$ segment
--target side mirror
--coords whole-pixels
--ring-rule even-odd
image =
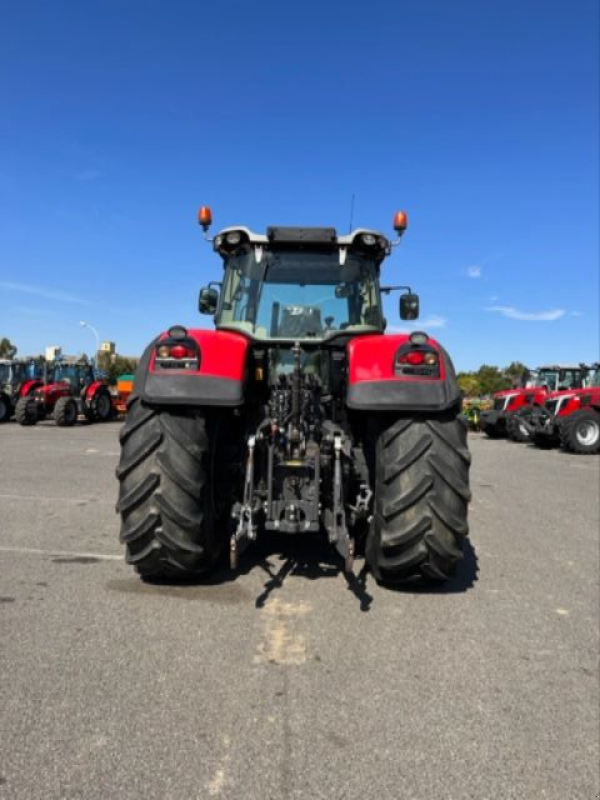
[[[205,287],[200,290],[198,307],[201,314],[214,314],[216,311],[218,302],[219,294],[217,290],[211,287]]]
[[[400,296],[399,310],[401,319],[410,321],[415,320],[419,317],[419,296],[416,294],[407,293]]]

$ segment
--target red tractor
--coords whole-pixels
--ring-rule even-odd
[[[200,290],[199,311],[215,316],[216,331],[173,326],[150,342],[141,360],[121,437],[118,509],[127,560],[146,579],[181,579],[211,570],[227,548],[233,570],[242,549],[266,530],[289,536],[326,536],[351,571],[355,552],[362,548],[375,578],[387,584],[447,580],[461,558],[467,526],[470,456],[455,369],[445,349],[424,332],[386,335],[381,295],[400,289],[400,317],[411,321],[418,317],[419,298],[406,287],[380,285],[380,268],[406,229],[406,214],[395,216],[396,241],[390,241],[378,231],[359,229],[342,236],[332,228],[269,227],[264,235],[240,226],[226,228],[209,240],[224,263],[223,279]],[[198,216],[206,234],[212,217],[206,206]]]
[[[14,413],[19,398],[28,396],[38,387],[42,385],[41,372],[41,367],[32,360],[1,359],[0,364],[0,423],[8,421]]]
[[[600,453],[600,364],[595,364],[584,388],[549,393],[542,405],[535,405],[521,420],[538,446],[546,448],[560,444],[568,451],[581,454],[593,454]]]
[[[494,404],[492,410],[481,412],[481,427],[488,437],[495,438],[506,436],[513,441],[530,442],[532,434],[522,422],[523,415],[528,415],[533,405],[542,405],[549,393],[569,388],[581,388],[589,368],[582,364],[575,366],[567,365],[541,366],[535,372],[535,378],[532,385],[504,390],[494,394]]]
[[[43,384],[36,387],[34,392],[18,400],[15,412],[16,419],[21,425],[31,426],[51,415],[58,426],[65,427],[74,425],[79,415],[84,415],[88,422],[104,422],[113,418],[113,405],[107,382],[96,379],[93,368],[86,362],[69,363],[57,361],[52,367],[51,376]]]

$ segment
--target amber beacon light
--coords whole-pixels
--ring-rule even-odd
[[[398,235],[402,235],[406,231],[408,224],[408,214],[404,211],[398,211],[395,215],[393,221],[393,226]]]
[[[198,213],[198,221],[201,226],[206,233],[212,223],[212,213],[210,207],[206,206],[202,206]]]

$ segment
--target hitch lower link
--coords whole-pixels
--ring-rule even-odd
[[[240,550],[240,542],[256,540],[257,527],[253,517],[253,505],[254,463],[256,436],[252,435],[248,441],[248,455],[246,463],[244,486],[243,503],[235,506],[232,513],[233,517],[238,519],[237,527],[230,539],[230,566],[232,570],[237,569]]]
[[[355,552],[355,540],[349,535],[346,523],[346,515],[344,505],[341,458],[343,450],[343,442],[341,434],[337,433],[334,437],[334,456],[333,507],[332,524],[329,531],[329,541],[334,545],[344,561],[344,571],[349,574],[353,571]]]

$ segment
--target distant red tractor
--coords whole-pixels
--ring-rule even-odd
[[[33,393],[36,388],[42,385],[41,367],[32,360],[12,359],[1,359],[0,364],[0,423],[8,421],[13,416],[17,402],[21,397],[25,397]]]
[[[542,405],[536,405],[523,415],[522,422],[538,446],[546,448],[560,444],[568,451],[581,454],[593,454],[600,453],[600,365],[595,364],[591,375],[584,388],[549,393]]]
[[[522,422],[522,416],[528,414],[534,405],[542,405],[549,393],[565,389],[581,388],[589,369],[584,365],[565,365],[543,366],[536,370],[534,385],[503,390],[494,394],[494,403],[492,409],[481,413],[481,429],[491,438],[506,436],[514,441],[526,442],[531,440],[532,434]]]
[[[30,426],[52,415],[56,424],[61,427],[72,426],[82,414],[88,422],[104,422],[113,418],[113,405],[107,381],[97,380],[92,366],[84,362],[74,363],[56,362],[53,366],[51,376],[43,385],[38,385],[32,393],[18,400],[15,412],[16,419],[22,426]]]
[[[442,345],[422,331],[387,335],[381,295],[400,289],[400,317],[408,321],[417,319],[419,300],[407,287],[380,285],[381,267],[406,229],[406,214],[395,216],[396,241],[375,230],[360,229],[341,235],[333,228],[270,227],[260,234],[240,225],[223,229],[211,241],[224,266],[223,280],[200,291],[199,311],[215,316],[216,330],[190,329],[175,324],[151,341],[140,362],[121,435],[118,508],[127,560],[147,580],[177,580],[212,570],[227,549],[234,569],[242,550],[265,531],[310,540],[323,535],[337,550],[347,571],[351,572],[355,553],[361,549],[376,579],[387,584],[446,581],[460,561],[467,532],[470,457],[459,389],[452,361]],[[199,219],[206,232],[210,222],[210,211],[203,207]]]

